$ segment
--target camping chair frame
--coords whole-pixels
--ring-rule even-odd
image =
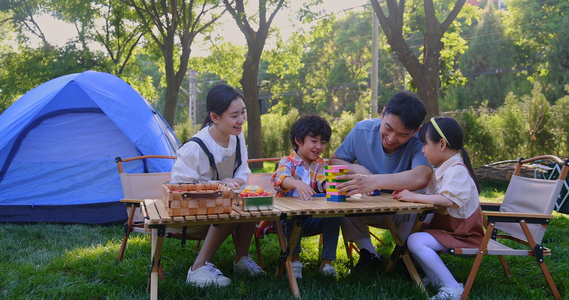
[[[464,289],[461,299],[463,300],[467,299],[484,256],[489,255],[497,255],[508,277],[512,276],[509,268],[504,258],[505,255],[518,256],[533,256],[536,260],[556,300],[561,298],[559,293],[543,258],[550,255],[552,251],[540,244],[542,239],[536,241],[528,224],[538,224],[545,229],[554,216],[549,214],[508,212],[500,211],[501,203],[481,203],[486,231],[481,244],[479,248],[452,248],[442,251],[441,254],[446,254],[473,257],[475,255],[475,259]],[[523,236],[518,236],[499,231],[496,226],[501,223],[518,224],[523,232]],[[540,159],[551,158],[551,156],[538,156],[526,160],[522,158],[519,159],[514,175],[519,175],[523,164],[535,161]],[[513,249],[496,241],[498,239],[506,239],[525,246],[526,249]],[[558,181],[564,182],[569,170],[569,159],[564,162]],[[557,192],[562,185],[558,183],[553,192]]]
[[[128,211],[128,218],[124,225],[124,234],[123,239],[119,253],[118,260],[120,261],[123,259],[126,248],[127,243],[131,232],[149,233],[144,230],[144,225],[140,222],[135,222],[134,218],[135,216],[135,211],[139,208],[141,203],[145,199],[121,199],[121,202],[125,203]],[[125,158],[117,157],[115,159],[119,173],[120,174],[126,173],[125,172],[122,164],[127,162],[145,159],[176,159],[176,156],[152,155],[148,155],[144,156],[138,156],[129,158]],[[199,246],[199,239],[196,244],[196,250]],[[184,246],[184,239],[182,244]]]

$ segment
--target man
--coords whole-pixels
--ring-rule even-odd
[[[426,186],[432,174],[432,169],[422,151],[423,144],[415,137],[426,115],[426,108],[415,94],[404,91],[394,95],[382,112],[381,119],[374,119],[358,122],[329,160],[330,165],[349,165],[349,170],[348,174],[337,178],[350,180],[338,185],[339,191],[346,191],[348,195],[373,192],[375,190],[420,190]],[[369,232],[366,224],[379,225],[385,225],[382,215],[356,218],[342,218],[342,227],[344,238],[355,243],[360,250],[360,258],[355,268],[356,272],[366,269],[373,269],[379,266],[381,259],[371,242]],[[400,225],[404,222],[411,221],[409,215],[397,215],[393,217],[396,225]],[[407,228],[401,232],[401,237],[406,238],[411,226],[403,226]]]

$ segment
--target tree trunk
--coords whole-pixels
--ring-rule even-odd
[[[247,107],[248,129],[248,139],[247,137],[248,154],[249,158],[263,158],[262,137],[260,111],[260,107],[258,99],[258,88],[257,84],[258,78],[258,67],[260,63],[260,58],[264,44],[259,45],[258,43],[250,43],[247,57],[243,65],[243,75],[241,80],[240,80],[245,98],[245,103]],[[260,163],[251,163],[250,168],[262,168],[262,162]]]
[[[433,68],[429,71],[425,69],[424,75],[419,78],[414,78],[415,85],[417,88],[417,94],[424,104],[427,111],[427,115],[425,120],[427,120],[434,116],[437,116],[439,112],[438,109],[438,97],[439,75],[440,68]]]
[[[371,0],[372,6],[377,16],[388,43],[397,54],[397,58],[407,70],[414,81],[418,95],[425,105],[427,112],[427,118],[438,115],[438,97],[440,65],[440,51],[445,47],[441,40],[444,34],[459,13],[466,0],[456,0],[455,6],[442,23],[438,21],[433,3],[433,0],[424,0],[423,4],[425,15],[423,19],[425,26],[422,63],[409,46],[403,34],[403,28],[405,20],[405,1],[389,0],[385,0],[388,13],[386,14],[380,5],[378,0]]]

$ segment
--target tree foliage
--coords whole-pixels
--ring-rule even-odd
[[[214,13],[219,5],[218,1],[190,1],[184,0],[168,1],[121,0],[136,10],[138,21],[142,27],[146,29],[146,33],[149,39],[159,50],[163,57],[165,78],[167,86],[165,104],[163,115],[166,121],[173,127],[174,124],[179,91],[186,73],[192,45],[196,36],[209,28],[221,15]]]
[[[471,41],[468,49],[465,54],[460,57],[460,67],[462,72],[468,81],[460,90],[458,105],[459,108],[464,108],[469,106],[478,107],[486,100],[489,107],[496,108],[502,104],[507,93],[506,87],[510,85],[515,75],[514,71],[515,67],[513,45],[510,40],[505,37],[500,11],[496,11],[493,5],[488,5],[484,10],[474,33],[474,37]]]
[[[425,103],[428,116],[438,115],[438,99],[441,51],[445,47],[442,38],[458,15],[466,0],[458,0],[452,5],[435,7],[433,0],[424,0],[422,8],[423,14],[418,14],[414,22],[418,28],[422,28],[423,40],[422,54],[419,58],[407,42],[404,27],[409,25],[405,21],[411,19],[404,0],[385,0],[386,5],[382,7],[377,0],[370,0],[388,42],[397,54],[398,58],[405,67],[413,79],[418,95]],[[413,7],[413,1],[411,1],[411,7]]]
[[[236,22],[237,25],[246,38],[247,44],[247,53],[245,61],[243,64],[243,75],[240,81],[244,94],[246,104],[248,108],[248,151],[249,157],[254,158],[263,157],[261,129],[260,106],[258,100],[258,75],[261,56],[273,21],[276,15],[283,6],[286,0],[259,0],[258,5],[258,11],[253,14],[247,14],[243,0],[222,0],[226,8]],[[258,27],[256,31],[253,27],[255,22]]]

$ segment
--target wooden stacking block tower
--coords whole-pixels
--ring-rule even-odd
[[[333,166],[325,166],[325,171],[324,171],[326,178],[326,197],[328,201],[341,202],[345,202],[347,197],[345,192],[339,192],[336,187],[336,183],[348,181],[346,180],[342,180],[336,179],[336,176],[343,175],[348,172],[348,166],[338,165]]]

